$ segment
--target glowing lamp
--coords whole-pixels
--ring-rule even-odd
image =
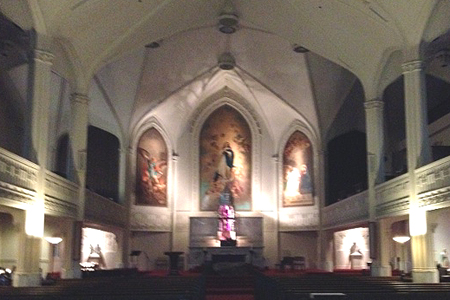
[[[399,221],[392,224],[391,227],[392,232],[393,236],[393,240],[397,242],[402,244],[410,240],[410,236],[408,234],[408,227],[407,220],[402,220],[404,221]]]
[[[45,240],[51,244],[54,245],[60,244],[58,243],[62,242],[62,238],[60,237],[46,237]]]
[[[409,226],[410,224],[410,235],[413,236],[423,235],[427,233],[427,229],[426,212],[425,210],[417,208],[413,209],[413,207],[410,211]]]
[[[43,237],[44,225],[44,213],[43,208],[39,207],[40,206],[36,205],[31,207],[26,211],[25,230],[27,235],[41,238]]]

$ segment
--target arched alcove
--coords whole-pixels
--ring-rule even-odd
[[[200,132],[199,144],[200,180],[200,209],[204,211],[216,211],[218,207],[220,195],[224,189],[229,189],[233,199],[232,201],[236,210],[251,210],[251,195],[252,155],[252,138],[250,129],[248,124],[244,118],[237,110],[226,104],[213,111],[205,121]]]
[[[158,206],[167,207],[167,193],[168,149],[163,137],[157,129],[153,127],[148,129],[140,136],[136,151],[136,192],[135,205],[141,205]]]
[[[244,144],[248,144],[251,148],[243,151],[247,151],[249,155],[247,159],[251,164],[247,168],[249,185],[251,188],[247,193],[249,200],[237,205],[235,209],[239,210],[250,211],[253,207],[253,199],[258,196],[260,191],[261,171],[260,167],[261,155],[261,122],[258,118],[256,113],[244,98],[226,86],[225,88],[208,98],[197,109],[191,117],[191,148],[192,162],[191,160],[193,186],[192,193],[194,201],[198,203],[196,210],[212,211],[213,207],[201,207],[202,197],[202,193],[207,191],[201,187],[202,181],[200,177],[201,173],[201,161],[202,155],[200,146],[202,142],[201,133],[208,118],[217,110],[223,108],[235,112],[235,116],[241,119],[241,122],[245,123],[249,133],[246,142],[244,137],[237,137],[236,141],[232,141],[234,145],[245,148]],[[219,153],[224,144],[217,145]],[[232,133],[234,128],[229,126],[228,130]],[[225,142],[225,140],[220,141]]]

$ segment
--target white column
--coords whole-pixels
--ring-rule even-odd
[[[124,232],[123,239],[123,262],[125,267],[131,267],[130,257],[129,255],[131,252],[131,225],[130,227],[131,219],[131,207],[134,203],[134,198],[131,196],[136,194],[133,192],[135,185],[136,187],[135,177],[133,173],[134,168],[133,167],[136,163],[136,157],[133,149],[134,148],[130,147],[123,151],[126,155],[126,162],[125,171],[126,175],[125,180],[125,206],[127,209],[127,226]]]
[[[73,225],[73,238],[72,245],[73,249],[72,254],[72,270],[68,270],[68,273],[73,274],[73,277],[81,277],[81,272],[79,264],[81,257],[81,245],[82,231],[85,208],[85,201],[87,152],[88,119],[89,115],[88,106],[89,108],[89,98],[83,94],[75,93],[71,95],[71,128],[69,134],[70,140],[70,144],[74,161],[74,173],[70,176],[79,184],[78,199],[78,213],[76,222]]]
[[[326,199],[325,190],[326,185],[325,182],[325,166],[326,152],[322,150],[318,150],[315,159],[316,163],[315,174],[318,174],[318,184],[314,186],[319,187],[315,191],[319,200],[319,219],[318,250],[318,255],[317,257],[318,261],[318,265],[321,269],[332,272],[334,267],[333,260],[333,232],[322,229],[322,211],[325,206],[325,197]]]
[[[29,73],[29,93],[28,97],[29,109],[29,114],[27,118],[24,155],[32,161],[36,162],[39,166],[34,203],[26,209],[23,231],[20,235],[20,246],[22,250],[19,254],[19,259],[17,269],[14,275],[14,286],[33,286],[40,285],[41,278],[39,260],[41,252],[41,242],[44,230],[45,185],[45,178],[47,162],[48,128],[50,97],[50,93],[51,71],[53,55],[49,52],[39,49],[35,49],[31,54]]]
[[[74,93],[71,97],[71,120],[70,139],[70,143],[74,161],[74,168],[75,174],[72,175],[80,187],[78,208],[79,208],[77,221],[83,221],[84,217],[86,175],[87,153],[88,118],[89,114],[88,108],[89,104],[89,99],[86,95]]]
[[[421,61],[417,60],[408,62],[402,65],[404,72],[405,99],[406,129],[407,158],[410,187],[410,214],[409,218],[410,224],[411,242],[412,262],[413,266],[412,275],[414,282],[439,282],[438,271],[434,265],[432,243],[432,232],[427,231],[427,213],[420,208],[417,198],[415,170],[420,167],[432,161],[429,141],[426,98],[426,91],[424,66]]]
[[[384,248],[389,246],[385,242],[385,236],[386,232],[384,224],[382,220],[377,223],[376,218],[376,193],[375,189],[376,185],[384,182],[385,175],[384,168],[384,102],[378,99],[374,99],[365,102],[366,124],[367,157],[368,173],[368,191],[370,231],[370,255],[372,259],[371,272],[373,276],[391,276],[391,268],[389,264],[388,258],[384,257],[386,252]]]

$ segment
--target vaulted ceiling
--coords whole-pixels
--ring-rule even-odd
[[[402,74],[401,63],[422,56],[428,64],[427,73],[450,83],[449,72],[441,67],[435,58],[441,49],[450,48],[450,2],[441,0],[267,0],[66,0],[0,0],[0,12],[26,32],[33,28],[38,34],[38,47],[55,53],[54,69],[71,83],[72,91],[90,94],[92,99],[91,120],[102,119],[104,123],[116,124],[118,135],[126,137],[142,117],[170,98],[184,98],[183,105],[192,106],[224,86],[228,86],[256,102],[260,99],[277,98],[272,102],[265,102],[261,108],[268,117],[282,105],[293,111],[319,135],[326,134],[357,81],[362,85],[361,100],[381,97],[384,89]],[[218,31],[219,16],[223,14],[235,15],[238,19],[237,31],[231,35]],[[234,57],[236,68],[223,71],[218,65],[219,57],[227,51]],[[308,49],[307,53],[293,52],[294,45],[300,45]],[[152,42],[158,42],[159,48],[149,47]]]

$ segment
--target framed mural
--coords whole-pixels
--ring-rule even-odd
[[[213,112],[204,123],[200,135],[199,150],[200,174],[200,210],[205,211],[217,211],[219,204],[222,200],[231,202],[236,210],[251,210],[251,157],[252,151],[251,134],[249,126],[243,116],[236,110],[228,105],[224,105]]]
[[[299,131],[295,131],[288,140],[285,146],[283,154],[283,172],[284,176],[283,195],[283,207],[289,207],[310,205],[314,205],[313,191],[312,170],[313,163],[312,158],[312,149],[310,141],[304,134]]]
[[[167,207],[167,146],[162,136],[155,128],[151,128],[144,133],[141,137],[138,144],[137,149],[136,180],[136,197],[135,204],[137,205],[160,206]]]

